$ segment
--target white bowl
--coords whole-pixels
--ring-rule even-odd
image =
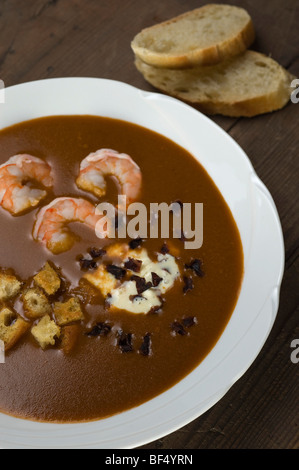
[[[110,117],[129,121],[153,130],[171,139],[189,151],[203,165],[218,187],[231,210],[240,232],[244,252],[245,272],[239,299],[229,322],[217,344],[196,369],[171,389],[138,407],[106,419],[80,424],[62,424],[40,423],[19,419],[0,413],[0,448],[102,448],[109,449],[132,448],[148,443],[178,429],[199,416],[215,404],[246,371],[258,355],[271,329],[277,313],[280,287],[284,265],[284,247],[281,226],[275,206],[269,192],[257,176],[247,156],[232,138],[207,117],[180,101],[160,94],[145,92],[123,83],[109,80],[90,78],[64,78],[32,82],[7,88],[0,97],[0,128],[30,119],[52,115],[86,114]],[[5,92],[5,105],[1,103]]]

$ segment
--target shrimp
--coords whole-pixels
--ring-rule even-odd
[[[127,205],[136,200],[141,190],[142,176],[140,168],[132,159],[128,154],[120,153],[114,150],[104,148],[90,154],[81,162],[79,175],[76,181],[78,187],[86,191],[92,192],[98,197],[102,197],[106,192],[106,185],[104,176],[109,175],[115,176],[121,187],[121,194],[125,196]]]
[[[75,241],[77,237],[67,228],[67,224],[71,222],[80,222],[95,230],[97,223],[102,216],[97,215],[96,208],[92,203],[84,199],[68,197],[61,197],[55,199],[48,205],[40,209],[37,215],[33,231],[33,238],[38,241],[46,245],[47,249],[54,254],[58,254],[66,251],[70,249]]]
[[[42,189],[34,188],[25,183],[29,180],[34,180],[40,183],[47,188],[53,186],[53,179],[51,173],[51,168],[49,164],[39,158],[26,154],[20,154],[12,157],[5,163],[0,166],[0,205],[6,210],[15,215],[35,206],[47,195],[47,191]]]

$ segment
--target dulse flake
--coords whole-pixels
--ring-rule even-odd
[[[106,270],[116,278],[116,279],[121,280],[126,274],[126,270],[118,266],[112,264],[106,266]]]
[[[153,287],[157,287],[163,279],[154,272],[151,273],[152,279],[152,283]]]
[[[89,259],[83,258],[79,260],[80,266],[81,269],[84,270],[96,269],[97,268],[97,264],[95,260],[93,259]]]
[[[128,352],[133,351],[132,340],[132,335],[131,333],[127,333],[127,334],[122,331],[119,332],[120,337],[119,335],[118,345],[122,352],[124,353]]]
[[[89,251],[90,256],[94,259],[100,258],[101,257],[106,254],[106,250],[104,249],[91,248]]]
[[[99,336],[105,336],[111,331],[111,327],[108,323],[100,322],[99,322],[95,325],[94,325],[90,331],[86,333],[84,333],[88,336],[94,337]]]
[[[145,278],[134,275],[131,278],[131,280],[136,282],[136,287],[138,294],[142,294],[145,291],[153,287],[152,283],[150,282],[146,282]]]
[[[180,322],[176,321],[171,324],[171,328],[173,331],[175,333],[183,336],[184,335],[188,334],[187,333],[184,328],[182,324]]]
[[[137,259],[131,258],[129,258],[125,263],[125,268],[138,273],[140,272],[142,264],[142,261]]]
[[[187,317],[186,317],[182,319],[182,323],[185,328],[188,328],[196,324],[196,318],[191,316]]]
[[[183,292],[186,293],[194,288],[194,286],[192,278],[185,276],[183,278],[184,283]]]
[[[143,341],[139,350],[140,354],[144,355],[142,356],[146,356],[150,355],[151,349],[151,335],[152,334],[148,333],[144,336]]]
[[[160,250],[161,254],[168,254],[169,252],[169,248],[166,242],[164,242]]]
[[[137,248],[140,247],[143,242],[143,238],[142,240],[139,236],[138,238],[134,239],[129,242],[129,246],[132,250]]]
[[[202,277],[204,276],[204,273],[202,269],[202,261],[199,259],[193,259],[190,264],[185,264],[185,268],[193,270],[197,276]]]

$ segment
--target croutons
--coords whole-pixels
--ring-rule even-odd
[[[24,319],[8,308],[3,308],[0,312],[0,338],[4,343],[5,347],[5,351],[13,347],[20,338],[30,327],[30,323],[25,321]]]
[[[78,324],[70,324],[72,325],[67,325],[62,327],[61,329],[60,342],[60,346],[63,351],[65,354],[69,354],[74,348],[80,331],[80,325]]]
[[[103,296],[105,297],[116,287],[118,283],[116,278],[112,274],[108,272],[104,264],[100,264],[97,269],[92,272],[87,272],[84,274],[82,279],[86,280],[102,293]],[[106,252],[106,257],[110,258],[114,261],[116,259],[121,262],[127,255],[129,251],[128,245],[124,243],[117,243],[109,246],[105,248]]]
[[[42,270],[37,274],[34,276],[34,280],[38,287],[42,288],[48,296],[49,295],[53,295],[57,292],[61,285],[61,280],[59,276],[55,270],[51,267],[49,263],[46,263]]]
[[[76,297],[71,297],[68,301],[64,302],[56,302],[54,305],[54,313],[55,319],[57,324],[61,326],[76,321],[82,320],[84,317],[81,307],[79,299]]]
[[[101,264],[94,272],[90,273],[85,273],[83,277],[85,279],[102,292],[102,294],[105,298],[117,285],[117,281],[115,277],[106,270],[106,266]]]
[[[119,258],[119,260],[122,260],[127,254],[129,250],[129,248],[127,244],[123,243],[116,243],[111,245],[106,248],[106,253],[108,257],[115,258]]]
[[[25,314],[27,318],[34,319],[51,313],[51,306],[47,298],[41,289],[37,288],[31,288],[27,289],[23,295],[23,302]]]
[[[31,332],[34,337],[43,349],[51,345],[55,345],[56,339],[60,337],[61,330],[59,326],[51,319],[49,315],[44,315],[39,321],[36,325],[32,327]]]
[[[16,296],[19,292],[21,288],[21,283],[15,276],[3,273],[0,273],[0,302],[4,302]]]

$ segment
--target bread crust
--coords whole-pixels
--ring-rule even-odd
[[[286,105],[290,98],[291,90],[290,84],[294,77],[272,59],[260,53],[250,50],[239,56],[233,59],[237,65],[240,57],[252,60],[262,60],[275,65],[277,72],[277,81],[276,88],[262,93],[257,91],[251,98],[241,93],[238,97],[231,98],[221,93],[221,82],[219,82],[219,96],[205,94],[206,87],[202,83],[202,94],[199,92],[189,93],[187,98],[183,91],[174,91],[176,88],[174,84],[177,71],[169,69],[168,71],[150,66],[137,59],[135,62],[136,67],[142,74],[144,78],[156,88],[165,93],[181,100],[187,103],[195,105],[197,109],[208,115],[220,114],[232,117],[252,117],[257,115],[274,111],[279,109]],[[170,86],[170,81],[159,80],[160,74],[168,74],[174,78]],[[180,74],[188,74],[188,70],[181,70]],[[195,72],[194,80],[196,80],[196,69],[191,69]],[[187,82],[186,80],[186,88],[188,88]],[[234,95],[232,88],[232,96]]]
[[[135,37],[131,43],[131,46],[136,56],[146,63],[155,67],[179,69],[196,66],[211,65],[216,64],[228,58],[239,54],[245,51],[253,42],[255,38],[255,29],[251,18],[247,12],[242,8],[226,5],[220,5],[210,4],[200,8],[190,11],[171,19],[153,26],[144,29],[139,33]],[[236,35],[207,47],[203,48],[200,47],[193,50],[188,50],[181,54],[157,52],[147,47],[141,47],[142,39],[146,34],[150,33],[154,36],[158,34],[163,28],[195,15],[199,12],[202,14],[208,14],[210,10],[218,7],[244,11],[244,17],[248,16],[247,21]]]

